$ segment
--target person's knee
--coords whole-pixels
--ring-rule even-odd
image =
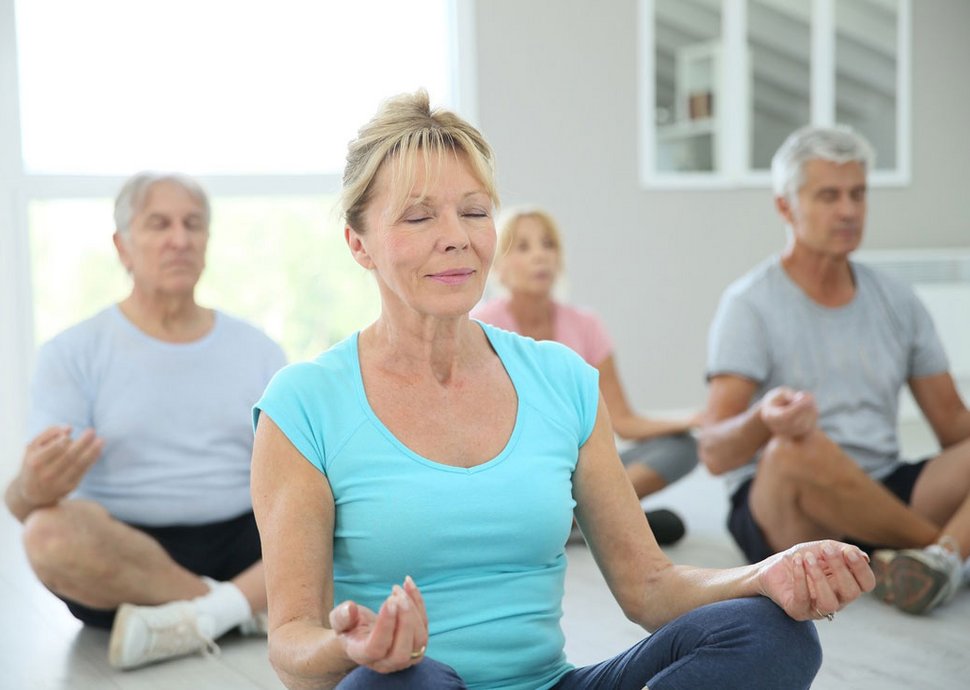
[[[756,638],[756,654],[764,659],[771,659],[772,666],[791,674],[792,680],[798,679],[804,682],[804,687],[808,687],[820,668],[822,660],[822,651],[815,624],[810,621],[796,621],[789,616],[778,606],[767,598],[761,597],[751,600],[749,608],[754,609],[746,614],[752,625],[752,633]]]
[[[814,439],[795,440],[785,436],[773,436],[766,445],[759,462],[758,472],[772,475],[776,481],[782,480],[796,483],[809,477],[817,479],[825,479],[818,472],[822,449],[818,441]]]
[[[93,517],[107,516],[106,510],[96,504],[79,502],[75,505],[62,505],[34,510],[24,521],[22,540],[27,558],[38,578],[48,586],[55,582],[65,569],[70,567],[79,544],[78,533],[78,526],[83,514]]]
[[[749,597],[723,601],[698,608],[670,624],[670,629],[662,628],[654,635],[674,636],[667,641],[686,660],[688,652],[694,660],[693,669],[680,669],[699,686],[709,687],[712,678],[719,677],[722,687],[741,687],[770,688],[809,688],[821,664],[821,648],[813,622],[801,622],[791,619],[781,608],[765,597]]]
[[[789,485],[798,490],[855,492],[858,488],[858,483],[863,477],[851,459],[823,432],[817,430],[803,439],[795,440],[786,437],[774,436],[767,444],[759,462],[758,473],[771,477],[771,483],[776,486]]]
[[[653,438],[642,441],[621,454],[624,464],[640,463],[657,473],[668,486],[690,473],[698,464],[699,460],[697,442],[689,432],[671,435]]]
[[[465,690],[466,686],[456,671],[449,666],[430,658],[426,657],[421,663],[399,672],[386,674],[382,674],[365,667],[359,667],[346,676],[337,686],[337,690],[409,690],[415,688],[426,690]]]
[[[56,507],[35,510],[25,519],[22,539],[27,558],[39,578],[44,582],[59,571],[65,556],[69,551],[72,543],[70,524],[63,512]]]

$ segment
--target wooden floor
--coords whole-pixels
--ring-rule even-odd
[[[107,633],[81,628],[62,605],[35,581],[24,559],[19,540],[19,526],[4,510],[0,518],[0,587],[4,625],[0,629],[0,689],[23,690],[167,690],[187,688],[206,690],[278,689],[282,687],[266,660],[266,640],[229,636],[219,641],[223,652],[218,658],[189,657],[130,672],[115,672],[106,663]],[[833,622],[821,621],[818,626],[824,652],[823,666],[814,686],[816,690],[880,690],[899,688],[927,690],[970,688],[970,588],[964,588],[951,604],[927,617],[910,617],[867,597],[840,613]],[[623,618],[584,546],[570,547],[564,620],[569,660],[578,665],[598,661],[620,651],[642,638],[644,632]],[[716,567],[740,565],[741,557],[721,525],[726,504],[720,483],[699,469],[686,480],[647,502],[673,507],[685,516],[690,534],[681,543],[667,550],[674,561]]]

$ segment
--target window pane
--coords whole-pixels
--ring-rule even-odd
[[[379,312],[379,297],[372,276],[352,259],[344,241],[333,198],[219,198],[213,198],[213,219],[206,269],[197,291],[198,302],[242,317],[258,325],[283,346],[292,362],[314,357],[326,347],[373,320]],[[112,243],[111,203],[107,201],[55,201],[37,201],[30,205],[31,246],[33,263],[36,342],[43,342],[61,330],[125,297],[131,288],[128,278],[118,262]]]
[[[717,94],[720,83],[719,55],[720,51],[721,19],[720,0],[655,0],[656,71],[656,112],[657,171],[713,171],[717,169],[716,118],[718,105]]]
[[[774,153],[788,135],[796,129],[809,123],[811,118],[811,72],[811,3],[793,3],[786,0],[749,0],[747,10],[748,23],[747,36],[752,74],[751,99],[752,118],[750,162],[752,169],[768,169]]]
[[[321,2],[306,0],[239,2],[232,0],[168,0],[150,3],[127,0],[17,0],[17,14],[24,160],[29,172],[76,174],[127,174],[145,168],[184,170],[197,174],[230,173],[331,173],[341,170],[347,143],[385,97],[424,86],[435,103],[453,107],[449,0]]]
[[[876,169],[893,169],[896,165],[897,94],[896,90],[897,62],[898,6],[893,0],[840,0],[836,4],[836,121],[850,125],[869,139],[876,151]]]
[[[32,286],[34,301],[34,334],[36,343],[42,343],[63,329],[91,315],[107,304],[118,301],[129,293],[129,279],[117,258],[112,242],[113,227],[112,202],[105,200],[52,200],[31,202],[28,209],[30,236]]]

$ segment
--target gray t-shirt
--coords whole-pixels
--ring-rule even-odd
[[[74,496],[96,501],[121,520],[146,525],[193,525],[230,519],[251,510],[249,480],[252,446],[251,409],[274,373],[286,363],[281,348],[255,327],[217,311],[213,329],[197,342],[173,344],[152,338],[130,323],[117,306],[112,306],[56,336],[40,348],[32,385],[28,422],[30,439],[49,425],[69,424],[76,434],[91,426],[105,443],[101,457],[83,478]]]
[[[908,286],[862,264],[851,262],[857,290],[852,302],[837,308],[823,307],[809,298],[784,270],[778,256],[766,260],[728,287],[723,296],[709,332],[707,378],[724,374],[741,376],[758,384],[756,400],[779,385],[812,392],[818,403],[820,428],[875,479],[890,474],[900,462],[896,428],[899,392],[907,380],[946,372],[949,364],[928,312]],[[755,472],[756,457],[750,463],[725,475],[730,493]]]

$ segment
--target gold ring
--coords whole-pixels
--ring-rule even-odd
[[[818,615],[820,619],[825,617],[829,621],[834,621],[834,612],[826,613],[823,614],[816,606],[815,610]]]
[[[423,645],[420,649],[411,652],[410,657],[411,659],[415,659],[419,658],[424,655],[426,649],[426,645]]]

